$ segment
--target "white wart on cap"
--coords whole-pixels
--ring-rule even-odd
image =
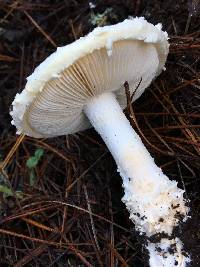
[[[154,77],[160,73],[164,66],[168,52],[167,34],[161,30],[160,24],[155,26],[149,23],[143,18],[130,19],[112,26],[99,27],[95,29],[85,37],[81,38],[73,43],[59,48],[41,64],[36,68],[32,75],[27,78],[27,83],[22,93],[16,95],[13,105],[13,111],[10,113],[13,118],[12,122],[17,128],[19,133],[23,133],[35,137],[48,137],[64,135],[86,129],[91,126],[83,111],[83,107],[87,104],[91,97],[99,95],[105,92],[114,92],[121,106],[125,108],[125,95],[123,85],[125,81],[129,81],[130,89],[134,90],[141,80],[140,85],[135,95],[133,100],[137,99],[151,82]]]

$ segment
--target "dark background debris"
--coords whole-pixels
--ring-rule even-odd
[[[78,134],[46,140],[25,137],[20,145],[13,149],[18,137],[10,123],[9,108],[15,94],[21,91],[25,84],[27,76],[32,73],[34,68],[59,46],[65,45],[86,34],[98,25],[112,24],[123,20],[129,16],[143,16],[152,23],[162,22],[164,28],[170,35],[170,52],[166,66],[167,70],[160,75],[133,106],[137,122],[143,134],[143,141],[154,157],[156,162],[170,178],[177,180],[180,187],[185,188],[192,208],[192,218],[178,232],[185,244],[185,250],[192,253],[193,267],[200,266],[200,216],[200,183],[199,179],[200,159],[200,71],[199,67],[200,55],[200,4],[198,0],[179,1],[115,0],[85,1],[77,0],[33,0],[18,0],[12,1],[0,0],[0,163],[4,160],[12,148],[14,153],[8,162],[0,177],[0,266],[113,266],[148,266],[148,258],[140,243],[140,238],[134,230],[134,226],[129,219],[129,215],[121,201],[123,194],[120,177],[117,173],[115,164],[101,139],[92,129]],[[38,151],[43,151],[42,156],[34,166],[34,177],[30,177],[31,173],[26,162],[35,156]]]

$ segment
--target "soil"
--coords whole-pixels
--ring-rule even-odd
[[[145,145],[154,157],[156,162],[171,179],[177,180],[179,187],[186,189],[186,198],[190,200],[191,218],[176,230],[192,259],[191,267],[200,267],[200,183],[199,179],[200,159],[200,104],[200,62],[200,0],[181,1],[139,0],[109,0],[89,1],[73,0],[18,0],[14,1],[0,0],[0,162],[7,162],[0,176],[0,204],[0,266],[101,266],[122,266],[141,267],[148,266],[148,256],[141,244],[142,237],[135,232],[133,223],[129,219],[129,215],[121,201],[123,194],[121,179],[116,170],[115,163],[101,139],[92,129],[73,135],[45,140],[26,137],[19,144],[19,138],[16,134],[9,115],[9,108],[16,93],[22,90],[26,82],[26,78],[33,70],[41,62],[59,46],[65,45],[86,34],[98,25],[111,24],[122,21],[129,16],[144,16],[150,23],[161,23],[170,36],[170,50],[165,71],[157,78],[138,101],[132,105]],[[27,160],[31,158],[38,149],[42,149],[42,155],[33,169],[27,168]],[[131,121],[128,109],[126,113]],[[8,157],[10,150],[14,154]]]

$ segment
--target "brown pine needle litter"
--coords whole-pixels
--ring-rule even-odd
[[[13,155],[16,151],[18,148],[20,144],[23,140],[25,136],[24,134],[21,134],[12,148],[6,156],[5,160],[3,162],[0,166],[0,170],[3,171],[4,171],[4,170],[8,164],[10,160],[11,160]]]
[[[134,230],[134,226],[129,219],[129,215],[121,201],[123,194],[120,179],[113,160],[100,137],[92,129],[78,134],[51,139],[34,139],[23,135],[17,136],[10,123],[9,108],[16,93],[22,90],[28,76],[38,64],[54,51],[56,46],[63,46],[86,34],[99,24],[112,24],[123,20],[129,16],[143,16],[150,22],[155,23],[162,22],[164,28],[170,35],[170,52],[166,66],[167,70],[160,75],[137,102],[130,106],[131,97],[125,85],[128,106],[126,114],[158,164],[168,176],[178,181],[180,187],[185,189],[190,202],[192,218],[183,226],[182,233],[177,228],[177,233],[185,244],[185,250],[191,254],[193,262],[191,266],[196,267],[200,266],[200,180],[199,176],[200,164],[200,8],[200,1],[120,0],[103,0],[89,1],[74,0],[62,1],[5,0],[0,2],[0,169],[0,266],[82,266],[111,266],[131,266],[141,267],[148,266],[148,257],[141,245],[142,241]]]

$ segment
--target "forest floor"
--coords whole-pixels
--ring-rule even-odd
[[[1,165],[0,180],[0,266],[75,266],[111,266],[148,267],[148,256],[132,223],[121,199],[123,195],[120,176],[117,172],[115,163],[103,142],[96,132],[92,129],[77,134],[51,139],[38,139],[17,136],[9,115],[9,110],[15,94],[23,89],[26,82],[26,77],[31,74],[36,66],[55,50],[57,46],[63,46],[86,34],[97,26],[116,23],[130,16],[143,16],[150,22],[154,24],[161,22],[165,31],[169,33],[170,51],[165,70],[133,105],[133,108],[137,123],[136,129],[143,133],[142,140],[154,158],[156,162],[170,178],[178,181],[178,186],[186,189],[186,197],[190,199],[191,217],[178,231],[185,246],[185,250],[190,253],[192,260],[191,266],[196,267],[200,265],[200,100],[200,0],[185,1],[133,0],[101,0],[92,2],[77,0],[17,0],[13,1],[1,0],[0,5],[0,161]],[[127,111],[127,117],[131,120]]]

